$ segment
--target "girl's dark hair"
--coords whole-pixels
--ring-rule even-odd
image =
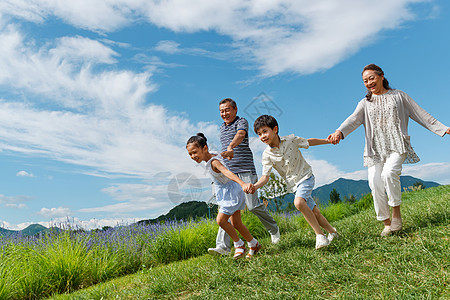
[[[207,139],[204,135],[203,133],[197,133],[197,135],[193,136],[191,136],[188,140],[186,145],[193,143],[194,143],[199,147],[204,148],[202,147],[207,146]]]
[[[383,71],[380,67],[374,64],[367,64],[363,69],[362,73],[367,70],[371,70],[375,72],[378,76],[384,76],[384,72]],[[388,90],[392,89],[389,84],[388,80],[384,77],[383,82],[383,87],[387,90]],[[373,101],[371,100],[372,96],[372,93],[369,89],[366,95],[366,99],[369,101]]]
[[[263,127],[266,126],[272,129],[273,129],[276,125],[279,129],[277,121],[273,116],[267,115],[262,115],[256,119],[254,123],[254,130],[256,134],[258,134],[258,130]]]

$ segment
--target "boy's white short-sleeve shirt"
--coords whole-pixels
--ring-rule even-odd
[[[309,149],[309,143],[306,139],[292,135],[280,137],[280,143],[279,148],[268,146],[264,151],[262,157],[262,165],[263,163],[262,175],[270,175],[272,167],[276,169],[280,176],[285,179],[287,186],[287,191],[290,193],[295,192],[296,188],[298,184],[312,176],[313,174],[311,166],[307,163],[300,152],[299,148]]]

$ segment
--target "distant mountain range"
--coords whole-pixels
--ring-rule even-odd
[[[330,184],[324,185],[313,190],[312,196],[318,198],[321,204],[328,204],[330,194],[333,189],[336,189],[339,194],[341,199],[354,195],[356,199],[360,199],[364,195],[371,192],[369,185],[367,180],[353,180],[340,178]],[[424,188],[439,186],[440,184],[430,181],[424,181],[420,179],[410,176],[402,176],[400,177],[402,192],[406,188],[413,186],[416,182],[420,182]]]
[[[24,229],[19,231],[14,230],[10,230],[2,228],[0,228],[0,236],[8,236],[15,235],[19,234],[23,236],[31,236],[40,233],[45,233],[54,230],[60,230],[57,228],[46,228],[46,227],[39,224],[32,224],[30,225]]]
[[[340,178],[332,183],[313,189],[312,196],[319,200],[319,203],[325,206],[328,205],[331,191],[334,189],[340,194],[341,201],[345,197],[349,198],[353,194],[358,201],[365,194],[370,193],[370,189],[367,180],[353,180]],[[173,208],[166,214],[154,219],[142,220],[138,222],[139,224],[146,223],[154,223],[169,220],[185,220],[213,216],[217,214],[218,207],[215,205],[209,209],[205,202],[195,201],[191,201],[180,204]],[[0,236],[6,236],[14,234],[21,234],[25,236],[34,235],[38,233],[54,230],[54,228],[47,228],[38,224],[33,224],[20,231],[8,230],[0,227]],[[410,176],[400,176],[402,189],[411,187],[419,181],[426,188],[438,186],[441,184],[430,181],[426,181]],[[280,207],[281,210],[286,209],[289,203],[293,203],[294,194],[287,194],[282,200]],[[272,201],[269,201],[268,210],[275,211],[275,206]]]
[[[325,206],[328,205],[331,191],[335,188],[339,194],[342,201],[345,197],[349,198],[353,194],[358,201],[365,194],[370,193],[370,189],[367,180],[353,180],[340,178],[332,183],[314,189],[312,195],[319,200],[320,203]],[[205,202],[193,201],[182,203],[171,209],[167,214],[162,215],[155,219],[143,220],[137,223],[154,223],[166,220],[186,220],[191,218],[194,219],[198,217],[208,217],[208,208]],[[426,181],[410,176],[401,176],[401,181],[402,189],[412,187],[416,182],[420,182],[426,188],[441,185],[435,182]],[[286,209],[289,203],[292,203],[294,198],[294,194],[288,194],[284,197],[280,209]],[[217,207],[216,205],[211,208],[210,212],[211,216],[215,216],[217,213]],[[275,207],[272,201],[269,200],[268,209],[275,212]]]
[[[345,197],[349,198],[353,194],[358,201],[362,196],[371,192],[369,185],[367,180],[355,180],[340,178],[330,184],[324,185],[313,190],[312,195],[314,198],[318,199],[321,205],[327,206],[330,198],[330,193],[334,188],[339,193],[341,201]],[[430,181],[426,181],[410,176],[401,176],[400,178],[402,191],[406,188],[413,186],[416,182],[420,182],[424,188],[439,186],[441,184]],[[287,194],[283,199],[280,209],[286,209],[288,204],[294,200],[294,194]],[[275,211],[275,206],[273,202],[269,201],[268,209],[274,211]]]

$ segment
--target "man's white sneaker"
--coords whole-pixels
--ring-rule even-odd
[[[319,249],[327,246],[331,243],[330,242],[324,234],[319,234],[317,235],[316,236],[316,244],[315,249]]]
[[[271,240],[273,244],[277,244],[280,240],[280,233],[279,228],[277,232],[278,233],[272,234],[271,235]]]
[[[328,233],[328,236],[327,237],[330,243],[335,239],[338,239],[339,238],[339,234],[337,232],[335,228],[332,228],[336,231],[333,233]]]
[[[392,231],[391,232],[391,227],[389,226],[385,226],[383,230],[380,235],[382,236],[386,236],[390,235]]]
[[[230,253],[230,251],[219,247],[215,247],[217,248],[208,248],[208,253],[212,255],[229,255]]]

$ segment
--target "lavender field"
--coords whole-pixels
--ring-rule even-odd
[[[208,220],[194,222],[178,221],[167,222],[163,224],[137,225],[124,226],[102,230],[87,231],[69,228],[63,228],[50,234],[31,236],[25,236],[15,235],[7,237],[0,237],[0,299],[37,299],[60,293],[69,292],[117,277],[160,264],[200,255],[205,253],[205,249],[214,243],[217,230],[217,226],[214,221]]]

